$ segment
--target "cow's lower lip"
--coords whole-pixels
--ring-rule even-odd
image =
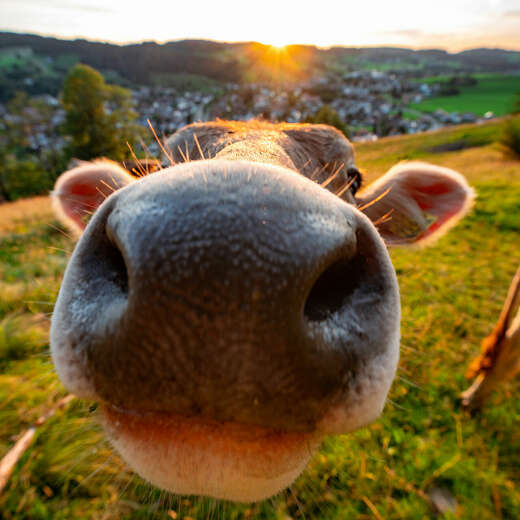
[[[263,428],[233,423],[221,423],[160,413],[145,413],[123,410],[110,405],[103,405],[101,409],[104,426],[112,443],[132,469],[156,486],[178,494],[191,494],[243,502],[257,501],[269,497],[290,485],[302,471],[319,446],[321,436],[315,432],[281,432]]]

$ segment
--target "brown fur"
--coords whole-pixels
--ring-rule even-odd
[[[235,159],[243,158],[250,161],[252,156],[257,157],[259,162],[268,162],[285,166],[321,183],[336,175],[327,187],[334,192],[344,186],[348,179],[347,168],[354,166],[354,155],[352,146],[338,130],[326,125],[277,123],[255,120],[246,122],[238,121],[220,121],[205,123],[196,123],[186,127],[169,138],[165,143],[174,163],[190,160],[208,159],[217,157]]]

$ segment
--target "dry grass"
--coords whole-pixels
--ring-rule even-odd
[[[25,233],[29,227],[35,223],[43,220],[52,221],[52,210],[50,197],[46,196],[39,196],[26,199],[21,199],[15,202],[0,204],[0,236],[10,233]]]

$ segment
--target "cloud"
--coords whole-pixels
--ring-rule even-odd
[[[23,0],[23,3],[18,0],[7,0],[3,5],[10,6],[18,6],[21,2],[26,7],[31,5],[37,8],[47,8],[70,11],[74,11],[96,13],[109,13],[114,12],[114,9],[100,4],[96,5],[96,2],[82,4],[76,3],[71,3],[64,0],[49,0],[42,5],[41,0]]]
[[[379,34],[393,35],[391,36],[405,37],[414,39],[424,37],[426,34],[422,31],[414,29],[401,29],[403,30],[398,30],[384,31]]]

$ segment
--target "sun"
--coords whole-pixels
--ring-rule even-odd
[[[268,45],[274,49],[280,51],[284,50],[289,44],[290,43],[286,40],[281,39],[283,38],[275,38],[277,37],[270,39],[265,41],[265,44]]]

